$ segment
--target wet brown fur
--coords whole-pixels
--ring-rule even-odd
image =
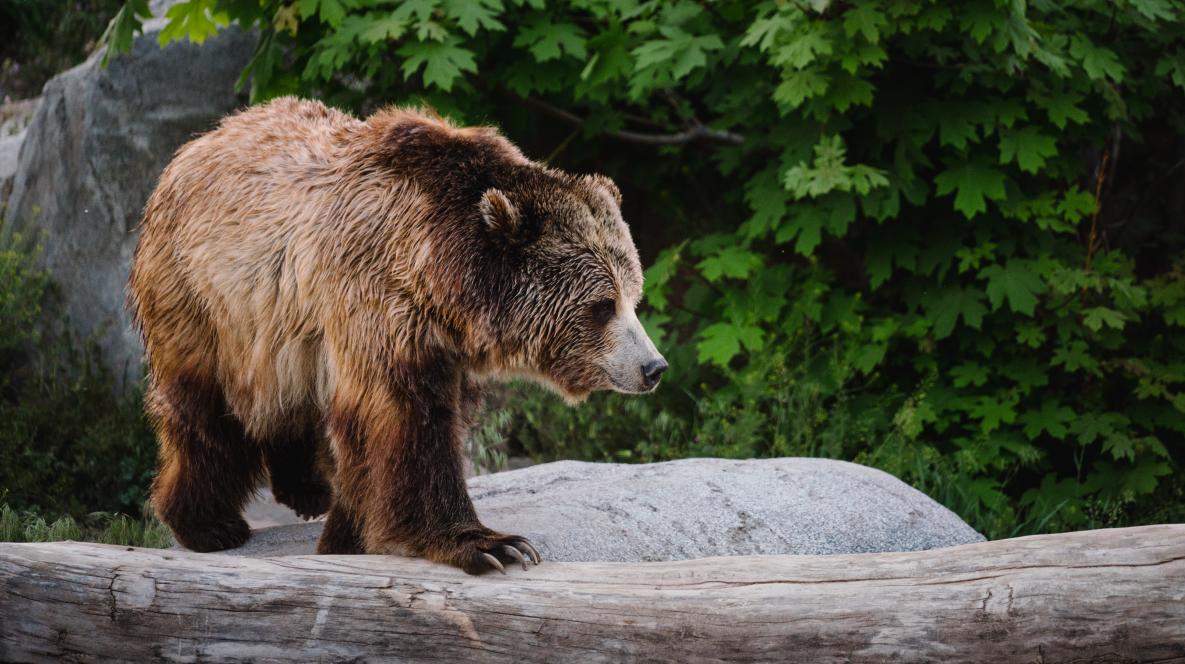
[[[642,281],[637,255],[619,211],[617,189],[605,177],[575,177],[531,162],[492,128],[458,128],[428,113],[388,108],[363,122],[314,102],[284,98],[228,118],[216,130],[181,147],[147,204],[129,285],[129,304],[143,332],[149,360],[148,410],[160,439],[160,469],[152,490],[154,509],[184,546],[201,551],[239,546],[250,535],[240,513],[253,488],[269,475],[276,497],[304,516],[329,513],[319,553],[407,553],[481,571],[482,554],[523,540],[491,531],[478,522],[463,480],[461,446],[476,411],[482,381],[510,376],[537,377],[573,402],[606,383],[594,360],[607,343],[586,314],[588,303],[608,297],[636,304]]]

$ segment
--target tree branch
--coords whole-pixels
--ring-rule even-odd
[[[607,131],[605,135],[621,141],[653,146],[689,144],[699,142],[736,146],[744,143],[746,137],[736,133],[712,129],[697,121],[682,132],[660,134],[629,131],[625,130]],[[522,103],[555,118],[577,127],[586,125],[586,119],[568,111],[538,99],[527,98],[511,93],[513,97]]]

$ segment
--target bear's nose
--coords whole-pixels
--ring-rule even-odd
[[[669,367],[664,358],[660,357],[645,364],[641,368],[644,386],[648,388],[654,387],[659,381],[663,372]]]

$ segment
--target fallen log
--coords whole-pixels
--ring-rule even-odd
[[[742,556],[655,563],[553,563],[478,577],[420,560],[372,556],[302,556],[256,559],[76,543],[0,544],[0,661],[208,661],[299,662],[352,660],[494,662],[656,661],[683,662],[793,661],[798,662],[1071,662],[1185,661],[1185,525],[1163,525],[1009,539],[920,552],[821,556]]]

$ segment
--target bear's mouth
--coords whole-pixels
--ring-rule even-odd
[[[614,390],[620,393],[631,394],[645,394],[653,392],[657,389],[659,382],[647,388],[639,387],[629,387],[621,384],[612,374],[602,367],[598,367]]]

